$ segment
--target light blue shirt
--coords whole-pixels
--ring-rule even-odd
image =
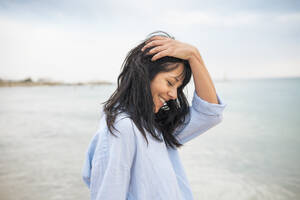
[[[91,200],[192,200],[193,198],[190,186],[179,157],[177,149],[168,148],[164,142],[156,141],[148,132],[147,137],[149,143],[148,148],[145,139],[133,122],[126,114],[119,114],[115,123],[115,128],[121,132],[115,132],[118,137],[113,136],[108,130],[105,119],[105,115],[101,117],[99,128],[90,142],[82,172],[83,180],[90,189],[90,194]],[[190,114],[184,126],[174,132],[179,142],[183,144],[198,136],[217,124],[222,121],[222,113],[226,105],[220,99],[217,94],[219,104],[213,104],[203,100],[194,92]]]

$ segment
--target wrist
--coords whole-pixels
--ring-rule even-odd
[[[198,62],[203,63],[202,58],[200,54],[200,53],[196,47],[193,47],[190,53],[190,55],[187,60],[188,60],[190,64],[196,62],[194,61]]]

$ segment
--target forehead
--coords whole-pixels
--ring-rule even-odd
[[[163,72],[165,76],[170,76],[172,79],[173,77],[176,78],[178,80],[182,81],[184,78],[184,73],[183,75],[184,67],[183,63],[175,63],[168,66],[170,68],[175,68],[172,70],[167,72]]]

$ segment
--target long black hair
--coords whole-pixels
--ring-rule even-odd
[[[183,146],[178,141],[173,134],[176,128],[183,125],[186,117],[189,113],[189,104],[182,89],[187,85],[191,78],[192,72],[188,61],[173,57],[166,56],[155,61],[151,61],[152,55],[147,55],[147,52],[152,48],[149,48],[142,52],[141,50],[147,40],[156,35],[158,35],[174,39],[173,37],[166,33],[161,31],[156,32],[152,33],[142,42],[128,53],[122,65],[122,70],[118,78],[117,88],[108,100],[109,101],[104,102],[104,111],[106,115],[106,121],[110,133],[114,135],[112,129],[115,129],[114,124],[117,115],[123,112],[127,113],[146,140],[148,145],[148,140],[145,131],[149,132],[155,139],[161,142],[163,141],[160,137],[162,133],[166,146],[173,148]],[[150,85],[151,82],[156,75],[161,72],[171,71],[177,67],[176,63],[181,63],[184,65],[184,69],[181,75],[184,77],[182,84],[177,90],[177,100],[170,100],[156,113],[154,113],[154,104],[151,92]]]

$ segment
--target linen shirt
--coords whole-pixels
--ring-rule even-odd
[[[146,132],[147,138],[149,143],[148,147],[145,139],[128,115],[123,113],[118,115],[115,122],[115,128],[120,132],[114,132],[117,137],[114,136],[109,132],[106,124],[105,115],[102,116],[98,130],[93,137],[88,147],[84,165],[82,171],[83,180],[90,189],[90,196],[91,200],[193,200],[193,195],[190,186],[179,156],[177,149],[167,148],[165,142],[160,142],[154,139],[150,134]],[[182,145],[198,136],[217,124],[222,121],[222,112],[226,105],[222,101],[217,94],[219,104],[210,103],[202,99],[194,92],[190,113],[185,124],[174,132],[175,136]]]

